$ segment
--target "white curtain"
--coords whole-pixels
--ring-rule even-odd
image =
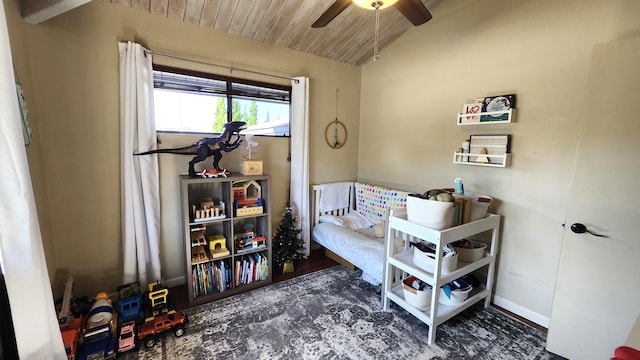
[[[138,44],[131,42],[120,42],[119,46],[120,58],[121,156],[121,203],[123,254],[124,258],[123,283],[137,281],[143,286],[151,282],[161,279],[161,269],[159,251],[160,227],[159,175],[157,155],[134,156],[133,153],[156,149],[156,135],[153,111],[153,78],[151,53]]]
[[[38,220],[26,153],[23,141],[22,126],[18,103],[4,7],[0,5],[0,110],[0,167],[2,174],[0,178],[0,245],[0,261],[7,288],[18,352],[21,359],[67,359],[65,353],[56,316]],[[2,317],[3,322],[8,320]]]
[[[307,257],[310,253],[310,233],[309,200],[308,138],[309,116],[309,79],[306,77],[297,77],[292,80],[292,98],[291,102],[292,106],[291,131],[291,172],[290,201],[293,213],[297,214],[302,231],[301,236],[305,244],[304,252]]]

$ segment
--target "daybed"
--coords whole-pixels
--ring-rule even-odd
[[[389,210],[395,208],[406,207],[406,198],[409,192],[358,182],[341,182],[316,185],[312,186],[313,229],[312,234],[313,240],[328,250],[328,256],[347,266],[352,265],[362,270],[362,278],[369,283],[376,285],[381,284],[383,279],[384,256],[384,238]]]

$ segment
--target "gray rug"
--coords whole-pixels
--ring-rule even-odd
[[[380,300],[380,288],[371,286],[359,278],[360,272],[337,266],[187,310],[191,322],[184,336],[177,338],[169,333],[150,350],[141,346],[137,352],[125,354],[118,359],[326,359],[402,359],[563,359],[544,350],[545,334],[492,308],[486,310],[479,304],[469,309],[438,327],[436,341],[432,347],[426,344],[428,327],[403,309],[395,306],[388,312],[383,311]]]

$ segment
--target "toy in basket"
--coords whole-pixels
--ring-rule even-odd
[[[411,305],[423,311],[427,310],[430,306],[430,302],[432,290],[432,286],[418,279],[414,276],[411,276],[403,280],[403,292],[405,301]]]
[[[435,267],[435,245],[427,242],[419,242],[417,243],[412,243],[414,249],[413,252],[413,261],[414,265],[430,273],[434,273]],[[455,249],[448,244],[443,246],[443,254],[441,270],[443,275],[449,274],[457,269],[458,255]]]
[[[469,293],[473,290],[473,286],[460,278],[453,281],[442,286],[440,290],[438,303],[445,305],[456,305],[461,303],[465,301],[468,297]]]
[[[407,197],[407,220],[431,228],[438,230],[448,229],[452,226],[455,199],[448,191],[441,189],[433,189],[421,194],[409,194]]]
[[[462,239],[451,243],[459,255],[459,260],[466,262],[474,262],[480,260],[484,256],[484,252],[487,246],[487,245],[481,242],[472,240]]]

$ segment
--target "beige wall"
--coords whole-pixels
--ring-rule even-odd
[[[543,324],[549,318],[574,162],[582,101],[591,49],[594,44],[640,34],[640,3],[633,0],[544,1],[470,0],[445,1],[433,10],[434,20],[407,33],[383,53],[380,60],[361,69],[162,18],[97,0],[39,25],[24,25],[18,20],[13,0],[5,0],[17,72],[26,85],[32,111],[35,143],[28,151],[50,272],[70,271],[77,277],[76,293],[89,295],[100,290],[114,291],[121,277],[119,165],[118,40],[135,40],[154,50],[260,70],[287,76],[305,75],[311,78],[310,178],[312,183],[356,178],[418,191],[452,185],[454,177],[462,177],[466,189],[492,195],[496,199],[493,211],[504,215],[495,302]],[[163,278],[178,281],[184,271],[179,219],[177,175],[185,171],[187,158],[161,154]],[[469,134],[512,133],[512,166],[504,170],[451,164],[452,153]],[[478,97],[514,92],[518,95],[517,123],[487,127],[457,127],[455,118],[463,103]],[[274,177],[274,223],[279,218],[288,187],[287,143],[280,139],[267,139],[259,146],[267,171]],[[335,118],[335,88],[340,88],[339,119],[347,124],[350,139],[344,148],[332,151],[324,142],[324,127]],[[156,57],[156,62],[221,73],[219,69],[188,63],[178,63]],[[195,140],[163,137],[163,146],[188,144]],[[222,161],[235,161],[231,153]]]
[[[489,194],[496,199],[494,211],[504,216],[495,295],[495,302],[546,325],[550,314],[569,192],[571,187],[577,138],[581,124],[580,110],[582,105],[591,51],[595,44],[640,34],[640,1],[559,1],[459,0],[442,2],[434,11],[432,22],[411,30],[381,54],[381,60],[364,66],[362,77],[361,119],[358,178],[400,186],[417,192],[439,187],[453,187],[454,178],[462,177],[466,190]],[[452,154],[469,134],[512,134],[512,166],[505,169],[452,164]],[[456,126],[456,116],[463,104],[476,98],[507,93],[517,93],[517,122],[513,124],[485,126]]]
[[[56,264],[50,276],[58,277],[66,271],[75,275],[75,294],[92,295],[98,291],[115,291],[122,278],[120,215],[118,41],[134,40],[153,50],[195,59],[287,76],[308,76],[310,80],[310,180],[316,182],[356,179],[360,84],[360,68],[347,65],[186,24],[102,1],[95,1],[38,25],[15,24],[15,28],[24,26],[36,104],[39,121],[34,130],[41,140],[41,172],[46,181],[36,186],[50,196],[38,202],[48,207],[51,220],[51,233],[44,241],[55,249],[50,255]],[[180,282],[184,273],[184,248],[179,221],[180,217],[178,174],[186,172],[188,157],[160,155],[162,210],[161,262],[163,279]],[[288,197],[289,167],[287,160],[288,143],[285,139],[261,139],[258,157],[265,161],[265,170],[273,179],[273,221],[278,223]],[[335,88],[341,89],[340,115],[350,131],[350,142],[345,148],[335,151],[324,144],[324,127],[335,118]],[[229,75],[220,68],[154,57],[157,63]],[[195,140],[192,136],[180,139],[164,137],[162,146],[189,145]],[[233,72],[233,76],[265,81],[275,81],[271,78]],[[221,164],[237,163],[238,153],[224,155]]]

